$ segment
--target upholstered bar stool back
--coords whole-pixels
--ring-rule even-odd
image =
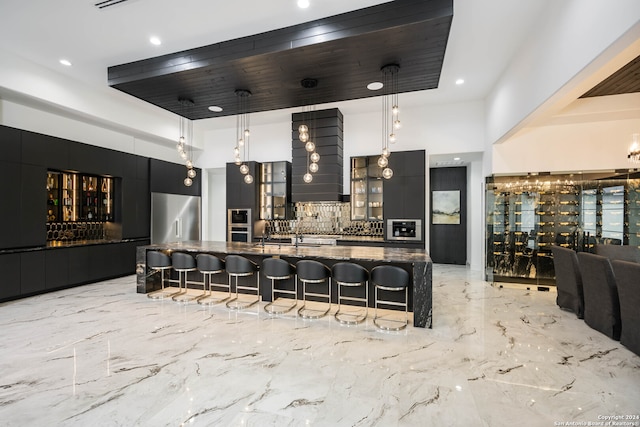
[[[237,310],[247,308],[258,303],[260,299],[259,275],[255,274],[258,270],[258,266],[247,258],[236,255],[228,255],[225,259],[225,265],[227,273],[229,277],[229,285],[231,286],[232,278],[235,278],[235,297],[234,297],[226,302],[226,306],[230,309]],[[253,276],[256,275],[256,285],[254,286],[239,285],[238,280],[239,277],[244,277]],[[245,290],[255,292],[256,297],[249,300],[239,300],[239,290]]]
[[[186,302],[194,300],[203,295],[203,293],[194,294],[188,291],[188,277],[187,279],[188,272],[196,270],[196,262],[194,257],[190,254],[179,252],[175,252],[171,254],[172,265],[173,269],[178,272],[179,278],[178,280],[180,292],[172,296],[172,300],[179,302]]]
[[[212,283],[212,276],[215,274],[219,274],[224,272],[225,266],[224,261],[214,255],[208,254],[198,254],[196,257],[196,267],[203,275],[203,295],[197,299],[197,303],[205,305],[210,305],[220,303],[228,300],[231,296],[231,289],[229,283],[224,284],[216,283]],[[226,296],[220,297],[213,296],[214,288],[224,288],[227,292]]]
[[[640,263],[617,260],[611,261],[616,280],[619,297],[621,320],[621,328],[620,343],[636,354],[640,356],[640,310],[638,309],[640,306]]]
[[[297,278],[302,284],[302,291],[303,305],[299,308],[298,313],[301,317],[308,319],[315,319],[323,317],[331,310],[331,271],[327,266],[320,262],[313,260],[302,260],[297,262],[296,266],[297,272]],[[327,288],[326,293],[314,292],[307,292],[307,284],[318,284],[327,282]],[[315,302],[315,300],[308,300],[309,297],[326,301],[326,306],[322,309],[315,309],[307,305],[307,302]]]
[[[397,266],[384,265],[375,267],[371,270],[371,280],[375,288],[375,311],[373,323],[380,329],[395,331],[404,329],[408,324],[408,295],[409,275],[407,271]],[[397,306],[404,307],[405,311],[405,316],[404,321],[392,320],[378,316],[378,310],[379,304],[390,306]],[[404,292],[404,298],[403,302],[392,301],[379,298],[379,290],[394,292]],[[391,324],[399,324],[399,326],[391,326]]]
[[[265,258],[262,263],[262,271],[266,278],[271,280],[272,301],[264,306],[264,310],[270,314],[282,314],[290,311],[297,306],[297,281],[294,281],[294,290],[278,289],[275,282],[289,279],[295,275],[295,267],[285,260],[278,258]],[[276,297],[279,295],[291,295],[294,297],[286,300],[289,301],[285,303]]]
[[[338,294],[337,298],[338,308],[334,316],[341,324],[357,324],[366,320],[368,313],[368,287],[369,273],[367,269],[358,264],[346,262],[341,262],[336,264],[332,268],[332,277],[338,286]],[[346,296],[342,294],[343,287],[354,288],[355,287],[364,287],[364,297]],[[341,304],[344,301],[360,302],[364,304],[364,308],[356,311],[343,311]]]
[[[150,298],[159,299],[172,296],[180,291],[176,289],[165,288],[165,271],[172,269],[171,262],[171,258],[165,253],[158,251],[147,251],[146,256],[146,266],[155,272],[160,271],[161,273],[161,289],[151,292],[147,296]]]

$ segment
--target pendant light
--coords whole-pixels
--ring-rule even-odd
[[[393,170],[388,165],[389,163],[388,158],[391,153],[389,148],[389,144],[395,144],[397,141],[396,131],[400,128],[401,124],[399,118],[398,91],[397,74],[400,67],[396,64],[388,64],[381,68],[383,75],[383,85],[385,93],[382,97],[382,145],[381,154],[377,162],[379,167],[383,169],[382,176],[386,179],[390,179],[393,175]]]
[[[313,179],[312,173],[317,173],[319,169],[319,165],[318,164],[320,157],[316,150],[316,145],[310,137],[309,126],[303,123],[298,127],[299,139],[305,146],[305,150],[307,153],[307,171],[303,176],[303,181],[306,183],[311,183]],[[316,87],[318,83],[317,79],[307,78],[301,80],[301,86],[306,89],[312,89]],[[303,107],[302,117],[305,122],[305,112],[312,112],[315,107]],[[315,117],[314,115],[312,129],[315,135]]]
[[[240,89],[235,91],[238,102],[238,113],[236,116],[236,144],[234,148],[234,163],[239,166],[240,171],[244,176],[244,182],[248,184],[253,183],[254,178],[249,172],[249,168],[247,164],[249,158],[250,138],[250,129],[249,98],[252,93],[248,90]]]
[[[176,148],[180,157],[185,163],[187,170],[187,177],[183,180],[184,185],[188,187],[193,184],[193,180],[196,176],[195,168],[194,170],[192,141],[193,135],[193,122],[185,117],[187,108],[192,106],[195,104],[193,100],[179,96],[178,100],[182,107],[182,115],[180,116],[179,129],[180,134]]]

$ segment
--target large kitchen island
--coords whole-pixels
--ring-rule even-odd
[[[141,246],[137,248],[137,293],[148,293],[160,287],[160,275],[146,268],[146,252],[152,250],[162,251],[168,254],[175,252],[186,252],[195,256],[199,253],[207,253],[215,255],[223,259],[230,254],[245,256],[260,266],[264,258],[278,256],[293,264],[302,259],[312,259],[322,262],[329,267],[338,262],[351,262],[359,264],[370,270],[377,265],[395,265],[404,269],[410,274],[410,284],[409,297],[410,309],[413,313],[413,326],[431,328],[432,322],[432,263],[427,251],[420,249],[377,247],[316,245],[298,245],[271,243],[248,243],[201,241],[182,242]],[[263,301],[271,300],[270,281],[261,279],[261,296]],[[373,286],[370,282],[369,307],[373,307]]]

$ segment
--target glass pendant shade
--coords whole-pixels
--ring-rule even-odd
[[[303,124],[304,125],[300,125],[298,129],[299,133],[306,133],[308,132],[308,128],[307,126]]]
[[[193,162],[191,160],[187,160],[186,162],[186,166],[188,169],[192,169],[193,167]]]
[[[384,155],[379,157],[377,163],[379,167],[384,168],[388,165],[388,160]]]
[[[239,166],[243,163],[242,162],[240,158],[238,157],[236,157],[235,160],[235,164]]]
[[[248,166],[246,164],[242,164],[239,169],[240,169],[240,172],[245,175],[248,174],[249,170]]]
[[[245,129],[244,131],[244,135],[245,137],[249,137],[250,136],[250,132],[249,129]]]
[[[307,152],[314,152],[316,147],[315,143],[311,141],[309,141],[305,144],[305,148]]]
[[[187,173],[187,176],[192,179],[196,177],[196,171],[193,169],[189,169]]]
[[[393,133],[392,132],[389,136],[389,141],[392,145],[393,144],[396,142],[396,135]]]
[[[395,120],[393,123],[394,129],[396,129],[396,130],[401,128],[401,124],[400,120]]]
[[[183,150],[180,154],[180,157],[184,160],[188,159],[187,158],[187,153],[184,151]]]
[[[237,156],[241,153],[239,153],[239,149],[236,145],[236,147],[234,147],[234,156],[238,157]]]
[[[301,142],[306,143],[309,139],[309,134],[305,132],[299,134],[299,138]]]
[[[246,184],[250,184],[253,183],[253,179],[252,175],[248,174],[244,176],[244,181]]]
[[[393,172],[392,169],[387,167],[383,170],[382,174],[385,179],[389,179],[393,176]]]
[[[313,152],[310,156],[311,163],[312,162],[316,163],[320,160],[320,156],[317,152]]]
[[[314,162],[309,165],[309,171],[313,173],[314,173],[318,172],[319,168],[318,164]]]
[[[309,173],[305,173],[303,177],[303,181],[306,183],[310,183],[313,179],[313,176]]]
[[[239,139],[238,142],[238,146],[244,146],[244,139]]]
[[[191,178],[188,177],[184,179],[184,185],[188,187],[190,187],[191,186],[193,182]]]
[[[389,149],[386,147],[384,148],[383,148],[382,152],[382,156],[387,157],[389,157],[390,153]]]
[[[397,115],[399,112],[399,107],[396,105],[395,104],[392,108],[392,111],[393,115]]]

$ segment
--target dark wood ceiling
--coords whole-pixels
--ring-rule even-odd
[[[391,2],[277,30],[131,63],[109,67],[108,76],[110,86],[153,104],[193,120],[238,114],[236,90],[243,89],[252,93],[249,104],[250,111],[255,112],[379,96],[383,91],[371,91],[366,88],[367,83],[382,80],[381,66],[392,63],[399,64],[398,89],[399,93],[437,88],[453,16],[453,0],[396,0]],[[302,88],[301,80],[306,78],[317,79],[317,88]],[[207,110],[213,104],[225,109],[217,113]],[[194,100],[193,105],[186,105],[179,98]]]
[[[582,98],[630,93],[640,92],[640,55],[619,70],[581,96]]]

